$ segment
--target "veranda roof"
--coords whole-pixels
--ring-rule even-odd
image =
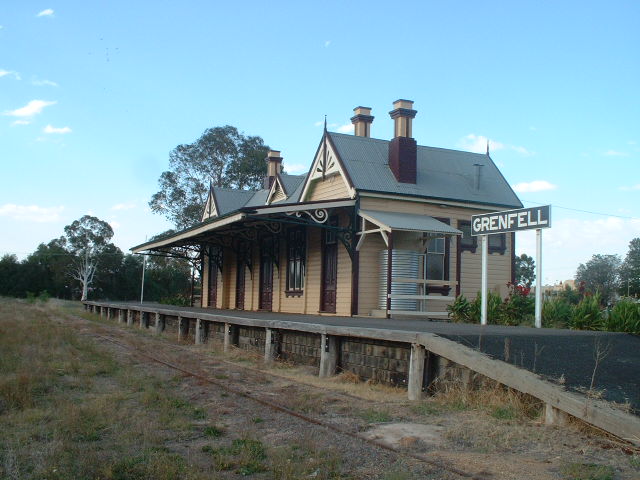
[[[359,209],[359,215],[366,220],[377,225],[382,229],[389,232],[393,230],[398,231],[407,231],[422,232],[434,234],[451,235],[462,235],[462,232],[453,227],[430,216],[397,212],[388,212]]]

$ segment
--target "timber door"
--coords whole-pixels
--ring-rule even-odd
[[[208,264],[208,284],[207,288],[208,294],[207,306],[215,308],[217,303],[217,277],[219,265],[221,258],[220,250],[216,247],[209,247]]]
[[[321,299],[320,312],[336,313],[337,281],[337,264],[338,250],[337,239],[335,231],[327,229],[323,232],[322,251]],[[337,226],[337,217],[332,217],[327,224],[330,226]]]
[[[236,286],[235,307],[240,310],[244,310],[245,288],[245,263],[240,257],[237,262],[236,277]]]
[[[274,242],[273,237],[266,237],[262,239],[260,251],[259,294],[259,309],[270,311],[272,310],[273,285],[273,264]]]

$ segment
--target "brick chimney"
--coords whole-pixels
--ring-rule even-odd
[[[354,126],[354,132],[356,136],[370,137],[370,132],[371,124],[375,118],[371,114],[371,109],[372,108],[368,107],[359,106],[353,109],[355,114],[351,119]]]
[[[277,175],[281,172],[283,158],[280,155],[281,152],[279,151],[270,150],[265,160],[267,164],[267,174],[264,180],[264,188],[269,189],[273,184]]]
[[[412,121],[418,111],[413,110],[413,101],[400,99],[393,103],[394,109],[389,113],[394,122],[394,137],[389,143],[389,166],[398,182],[416,184],[417,168],[417,144],[414,138],[412,138]]]

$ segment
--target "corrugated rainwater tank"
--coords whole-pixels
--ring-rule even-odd
[[[396,278],[400,277],[405,278],[417,279],[419,274],[420,254],[414,251],[393,249],[392,254],[392,278]],[[381,250],[379,257],[380,262],[379,307],[381,309],[386,310],[387,289],[387,250]],[[418,292],[418,285],[414,283],[401,283],[392,281],[392,294],[416,295]],[[392,299],[391,304],[391,310],[397,310],[416,311],[417,300],[403,299]]]

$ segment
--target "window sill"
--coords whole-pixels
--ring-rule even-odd
[[[285,296],[288,297],[301,297],[304,293],[304,291],[302,290],[286,290],[285,292]]]
[[[447,285],[437,286],[429,285],[426,290],[427,290],[427,294],[432,293],[438,293],[442,295],[443,296],[447,296],[451,290],[451,286]]]

